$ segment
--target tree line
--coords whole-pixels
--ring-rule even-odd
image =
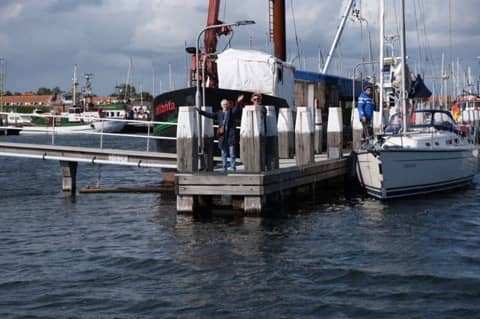
[[[153,97],[151,93],[144,91],[138,93],[134,86],[127,84],[120,84],[115,87],[115,91],[108,96],[115,97],[120,99],[133,100],[138,100],[142,99],[145,101],[152,101]],[[57,86],[53,88],[42,87],[38,88],[34,93],[38,95],[52,95],[57,96],[63,93],[67,93],[72,94],[72,91],[64,92]],[[6,96],[18,96],[24,93],[18,92],[13,92],[6,90],[3,95]],[[94,93],[93,96],[97,96]]]

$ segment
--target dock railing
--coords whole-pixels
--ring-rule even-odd
[[[30,114],[13,113],[14,118],[19,120],[12,122],[4,121],[0,129],[20,130],[20,134],[40,134],[44,133],[51,136],[51,145],[56,145],[56,136],[65,134],[74,135],[79,135],[100,136],[98,148],[104,149],[104,136],[110,136],[124,138],[146,139],[145,151],[150,152],[150,145],[152,140],[175,140],[177,137],[168,136],[154,135],[153,132],[155,125],[177,126],[177,122],[167,122],[148,120],[137,120],[109,118],[99,118],[93,121],[81,121],[71,122],[64,126],[58,124],[64,119],[68,120],[69,116],[45,113],[32,115],[32,116],[44,119],[47,125],[35,125],[30,122],[21,119],[21,116],[27,116]],[[110,122],[121,122],[127,124],[132,124],[143,125],[147,127],[147,133],[141,133],[131,134],[123,132],[107,132],[105,123]],[[12,115],[10,112],[0,112],[0,116],[8,119],[8,115]],[[96,131],[93,127],[93,122],[100,122],[100,129]]]

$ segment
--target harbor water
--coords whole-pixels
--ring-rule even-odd
[[[385,202],[366,197],[359,193],[347,196],[340,190],[332,191],[316,200],[296,203],[279,217],[258,218],[224,215],[201,219],[176,214],[174,194],[78,194],[74,201],[64,197],[61,188],[61,170],[58,162],[0,157],[0,318],[480,318],[480,177],[476,176],[474,185],[457,191]],[[153,186],[159,184],[160,172],[156,169],[114,166],[96,166],[79,163],[77,179],[78,188],[98,183],[106,187],[131,186]],[[50,136],[20,136],[0,137],[9,142],[50,143]],[[113,138],[104,140],[104,147],[145,148],[138,140],[120,142]],[[75,137],[58,137],[56,142],[72,142],[84,146],[93,145],[99,141]]]

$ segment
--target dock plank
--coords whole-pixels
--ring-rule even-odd
[[[187,173],[177,174],[177,195],[230,195],[259,196],[302,186],[345,175],[347,170],[347,158],[334,160],[324,160],[307,165],[298,167],[294,166],[256,174],[251,173],[247,174],[238,173],[225,175],[217,173]]]

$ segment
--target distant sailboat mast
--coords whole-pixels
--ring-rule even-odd
[[[127,71],[127,76],[125,84],[125,88],[124,101],[126,104],[127,100],[127,96],[129,96],[129,94],[128,94],[130,90],[129,83],[131,74],[132,64],[133,64],[132,57],[130,57],[128,70]]]
[[[76,106],[76,98],[78,82],[77,81],[77,66],[75,63],[74,67],[72,88],[72,106]]]

